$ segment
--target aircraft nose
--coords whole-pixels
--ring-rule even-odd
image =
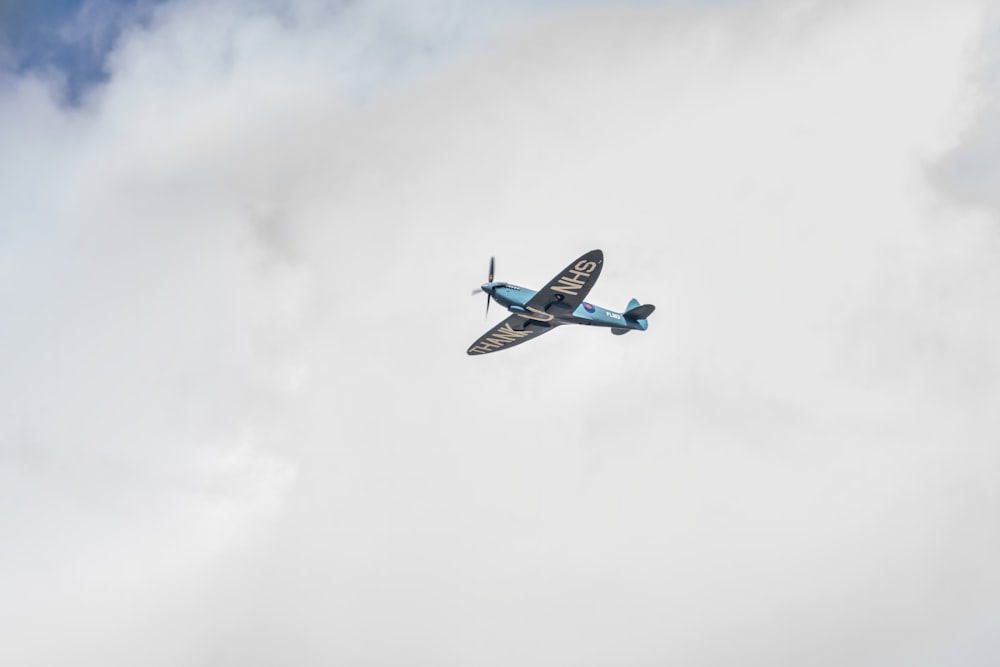
[[[488,295],[491,291],[492,285],[492,283],[486,283],[482,285],[481,286],[481,290],[487,293]]]

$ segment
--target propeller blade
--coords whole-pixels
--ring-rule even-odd
[[[494,280],[495,262],[495,257],[491,256],[489,268],[488,281],[486,285],[472,292],[472,295],[476,295],[485,288],[488,290],[492,290],[493,288],[492,284]],[[487,299],[486,312],[486,316],[488,316],[491,298],[491,293],[487,290],[486,294]]]
[[[481,293],[482,293],[482,289],[480,288],[475,288],[471,293],[472,296],[476,296]]]

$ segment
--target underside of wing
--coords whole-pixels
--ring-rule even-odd
[[[479,338],[466,352],[470,355],[479,355],[502,350],[521,344],[553,329],[553,325],[526,319],[518,315],[512,315]]]
[[[539,321],[563,315],[571,315],[584,300],[600,275],[603,263],[603,253],[599,248],[586,253],[568,266],[540,290],[526,305],[526,310],[537,315]]]

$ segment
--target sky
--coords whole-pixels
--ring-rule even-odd
[[[1000,660],[1000,264],[996,10],[986,0],[664,2],[304,0],[7,3],[0,3],[0,591],[0,663],[22,665],[598,665],[976,667]],[[657,306],[648,331],[620,337],[572,326],[505,352],[468,358],[465,349],[504,314],[469,296],[497,257],[497,278],[537,289],[572,259],[596,247],[606,255],[591,301],[621,311],[632,297]]]

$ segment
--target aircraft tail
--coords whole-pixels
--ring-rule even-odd
[[[648,318],[656,308],[651,304],[641,304],[637,299],[633,298],[629,303],[626,310],[623,314],[627,321],[631,324],[637,324],[639,329],[644,330],[648,329]],[[612,329],[613,334],[620,335],[625,333],[630,329]]]

